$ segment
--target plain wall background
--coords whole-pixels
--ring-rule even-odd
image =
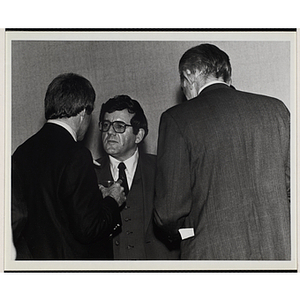
[[[145,141],[146,152],[156,154],[159,121],[161,113],[168,108],[181,102],[184,98],[180,88],[180,83],[178,71],[178,62],[183,53],[189,48],[204,42],[213,43],[229,55],[232,67],[232,83],[236,89],[269,95],[281,99],[290,109],[290,42],[286,41],[163,41],[12,41],[11,63],[12,79],[12,152],[29,137],[39,130],[45,121],[44,116],[44,97],[49,83],[59,74],[69,72],[78,73],[90,80],[95,89],[97,97],[91,125],[84,141],[85,145],[90,149],[94,158],[98,158],[100,154],[100,134],[98,128],[98,120],[101,104],[117,94],[126,94],[139,101],[143,108],[147,117],[149,125],[149,134]]]

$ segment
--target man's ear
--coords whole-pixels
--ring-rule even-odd
[[[145,130],[142,128],[140,128],[137,134],[135,139],[135,143],[138,144],[142,141],[145,135]]]
[[[183,71],[183,74],[186,79],[191,86],[196,81],[198,76],[200,75],[200,71],[196,69],[194,73],[192,73],[192,71],[188,69],[187,69]]]
[[[84,108],[81,112],[80,111],[78,115],[80,116],[80,122],[82,122],[86,113],[86,111]]]

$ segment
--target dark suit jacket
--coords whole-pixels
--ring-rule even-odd
[[[290,202],[289,198],[290,164],[290,119],[288,110],[281,101],[268,97],[238,91],[223,84],[215,84],[204,89],[196,98],[174,107],[165,112],[161,118],[158,147],[158,170],[156,179],[155,219],[158,225],[162,227],[170,238],[177,239],[179,228],[194,228],[195,236],[181,241],[181,259],[268,260],[288,260],[291,256],[290,231]]]
[[[154,228],[153,215],[154,187],[155,179],[156,159],[156,155],[146,154],[141,151],[139,153],[139,159],[138,163],[137,168],[140,168],[142,180],[143,189],[143,193],[142,198],[144,202],[144,213],[145,217],[144,222],[145,233],[144,234],[144,238],[141,242],[144,244],[146,255],[145,259],[178,259],[179,255],[178,249],[168,248],[166,246],[161,240],[161,234],[158,229],[159,228]],[[109,157],[106,155],[97,160],[96,159],[95,169],[99,183],[103,180],[113,180],[111,175]]]
[[[102,194],[99,190],[90,151],[74,140],[67,130],[60,126],[55,124],[46,123],[42,129],[18,148],[13,155],[12,160],[12,222],[14,243],[17,251],[17,259],[103,259],[112,257],[112,249],[108,239],[115,226],[121,222],[118,206],[114,199],[108,197],[103,200]]]

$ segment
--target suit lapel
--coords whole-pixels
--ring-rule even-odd
[[[98,184],[100,181],[107,180],[113,180],[113,178],[110,169],[110,165],[108,156],[104,156],[96,160],[96,163],[94,164],[96,173],[97,174]]]

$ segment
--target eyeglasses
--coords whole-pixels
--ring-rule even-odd
[[[115,132],[118,133],[124,133],[126,129],[126,127],[132,127],[132,125],[127,124],[121,121],[117,121],[111,122],[107,120],[106,121],[100,122],[99,125],[100,131],[105,132],[109,131],[110,127],[112,126]]]

